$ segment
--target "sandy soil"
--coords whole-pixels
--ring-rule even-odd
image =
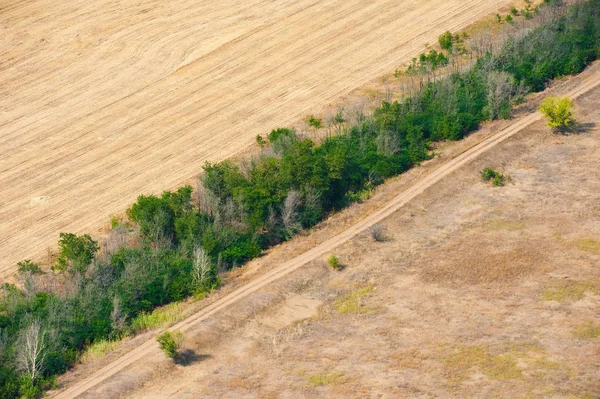
[[[508,4],[508,0],[430,0],[425,2],[380,0],[218,1],[143,1],[24,0],[0,3],[0,224],[0,278],[7,278],[18,260],[41,257],[56,243],[59,232],[93,232],[108,221],[109,215],[123,212],[140,193],[152,193],[177,186],[196,175],[205,161],[224,159],[252,145],[256,135],[317,112],[345,94],[405,62],[446,29],[454,31]]]
[[[389,363],[389,353],[382,350],[393,344],[405,344],[400,336],[386,336],[406,323],[415,323],[410,340],[415,344],[403,361],[420,362],[416,349],[429,344],[434,366],[445,366],[434,379],[426,396],[451,396],[471,374],[479,372],[479,383],[489,384],[489,379],[511,382],[498,385],[498,392],[521,392],[529,377],[559,366],[544,353],[556,347],[567,348],[591,338],[586,350],[598,350],[594,336],[600,334],[597,315],[598,275],[586,262],[597,260],[599,250],[597,179],[580,179],[596,170],[598,151],[598,131],[593,129],[597,92],[583,97],[580,117],[585,132],[574,136],[551,136],[535,112],[512,121],[496,123],[458,144],[440,150],[440,158],[398,179],[369,203],[378,201],[390,194],[389,187],[401,191],[366,218],[357,216],[354,208],[335,216],[316,236],[333,237],[281,265],[276,259],[290,259],[296,250],[286,243],[268,257],[278,266],[238,289],[230,292],[174,328],[187,332],[188,366],[173,366],[166,362],[150,340],[85,379],[74,383],[60,397],[71,397],[85,392],[84,397],[114,397],[151,379],[138,396],[208,397],[299,397],[319,393],[346,397],[361,385],[359,396],[380,388],[382,392],[393,392],[374,383],[373,379],[390,384],[395,377],[363,363],[356,355],[380,351],[376,361]],[[568,309],[569,323],[576,325],[572,335],[545,337],[549,313],[539,314],[541,306],[556,309],[573,299],[579,307],[583,298],[592,300],[581,311]],[[307,374],[304,365],[326,362],[331,345],[346,345],[338,350],[338,359],[356,374],[372,372],[366,380],[359,376],[344,378],[346,371]],[[600,84],[600,75],[593,68],[581,77],[557,85],[562,92],[577,96]],[[500,168],[511,176],[513,185],[496,189],[479,182],[478,172],[484,165]],[[595,364],[563,356],[568,376],[583,372],[586,376],[582,386],[594,392]],[[370,224],[384,219],[389,230],[386,243],[373,243],[368,234],[359,232]],[[310,261],[334,250],[348,266],[342,273],[328,271],[322,260]],[[462,341],[472,330],[462,320],[476,314],[484,320],[479,336],[468,344]],[[561,261],[576,258],[575,267],[583,267],[573,282],[555,279],[572,271]],[[335,226],[354,213],[359,222],[333,236]],[[552,376],[535,382],[530,394],[537,395],[542,383],[554,388]],[[530,340],[523,338],[535,322],[546,328]],[[510,320],[511,329],[504,331],[498,315],[510,319],[515,308],[521,315]],[[304,326],[327,329],[302,341]],[[257,273],[260,260],[240,270],[241,277]],[[383,342],[370,335],[379,324],[387,332]],[[236,383],[217,376],[224,368],[227,374],[240,376]],[[413,388],[423,386],[420,366],[416,371]],[[275,374],[245,375],[259,370],[276,370]],[[375,324],[361,325],[365,318],[377,315]],[[556,172],[560,165],[569,165],[569,172],[561,175]],[[539,301],[531,300],[531,286],[536,290]],[[300,374],[281,375],[298,366]],[[548,223],[562,227],[549,233]],[[285,341],[281,350],[274,350],[281,338]],[[573,212],[563,212],[576,199]],[[569,151],[554,148],[566,144]],[[522,112],[535,106],[535,99]],[[496,330],[485,330],[490,322]],[[343,351],[353,345],[354,353]],[[296,384],[303,375],[305,384]],[[319,315],[312,315],[320,305]]]
[[[440,182],[384,221],[388,240],[376,244],[365,232],[334,251],[347,266],[341,273],[329,270],[321,259],[257,293],[246,303],[237,305],[195,329],[185,345],[200,355],[189,365],[174,365],[156,355],[152,363],[155,370],[153,379],[140,387],[131,379],[132,398],[432,398],[600,398],[600,274],[597,266],[600,261],[600,180],[596,179],[600,153],[600,115],[600,88],[579,98],[577,110],[583,131],[566,136],[551,135],[541,120]],[[497,189],[479,179],[479,170],[490,165],[511,177],[509,185]],[[288,297],[322,302],[317,316],[302,316],[287,305]],[[293,319],[285,328],[271,321]],[[138,366],[128,370],[131,376],[144,370]]]

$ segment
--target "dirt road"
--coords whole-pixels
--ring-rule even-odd
[[[43,257],[47,248],[55,245],[59,232],[92,233],[108,221],[111,214],[123,212],[140,193],[154,193],[175,187],[199,173],[204,162],[225,159],[247,148],[257,135],[317,112],[327,104],[408,60],[445,30],[456,30],[508,4],[508,0],[430,0],[425,2],[376,0],[225,1],[83,1],[24,0],[0,3],[0,213],[0,280],[10,276],[18,260]]]
[[[401,208],[411,200],[447,176],[475,159],[498,144],[521,131],[540,119],[540,113],[534,113],[515,121],[515,123],[448,162],[391,201],[381,209],[340,234],[317,246],[311,250],[285,263],[256,280],[238,289],[185,320],[173,326],[171,330],[178,330],[184,332],[217,312],[257,291],[266,285],[301,267],[305,264],[330,252],[340,245],[374,224],[381,221]],[[158,349],[155,340],[149,340],[139,347],[103,368],[86,379],[60,393],[55,397],[62,398],[70,398],[75,397],[112,376],[129,365]],[[600,74],[596,74],[584,81],[567,95],[574,99],[600,85]]]

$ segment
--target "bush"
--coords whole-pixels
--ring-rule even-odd
[[[483,180],[487,182],[491,181],[493,186],[504,186],[505,182],[505,176],[502,174],[490,168],[484,168],[480,173]]]
[[[173,359],[177,356],[183,340],[183,336],[180,332],[176,331],[172,333],[168,331],[166,331],[158,336],[157,339],[159,346],[165,353],[169,357]]]
[[[308,124],[314,128],[317,129],[321,128],[322,124],[322,123],[321,119],[317,118],[316,117],[311,115],[308,120]]]
[[[382,225],[378,224],[375,224],[369,229],[372,239],[377,242],[381,242],[385,241],[385,229]]]
[[[561,131],[566,129],[572,125],[574,121],[572,110],[573,104],[571,99],[567,97],[557,98],[549,96],[541,103],[539,110],[546,117],[548,126],[554,129]]]
[[[343,269],[343,266],[338,257],[334,255],[331,255],[327,260],[328,265],[333,269],[335,270],[339,270]]]

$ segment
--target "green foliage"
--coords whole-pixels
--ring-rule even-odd
[[[44,273],[41,269],[38,264],[32,262],[31,260],[27,259],[28,260],[21,261],[17,263],[18,271],[20,273],[42,274]]]
[[[70,233],[60,233],[59,246],[59,251],[54,268],[56,270],[67,271],[74,274],[75,272],[84,273],[94,258],[96,253],[99,249],[97,243],[87,234],[80,236]]]
[[[159,346],[165,353],[168,357],[173,358],[177,357],[179,349],[183,340],[183,335],[179,332],[172,332],[166,331],[158,336],[157,339]]]
[[[452,52],[454,41],[454,37],[450,31],[447,31],[440,35],[438,41],[442,49],[450,53]]]
[[[483,180],[487,182],[487,181],[491,181],[493,186],[504,186],[505,184],[505,179],[506,179],[504,175],[490,168],[484,168],[480,173]]]
[[[557,130],[565,130],[573,124],[574,120],[572,112],[573,103],[569,97],[556,98],[549,95],[541,104],[538,110],[546,117],[548,126]]]
[[[275,157],[269,150],[241,168],[228,161],[203,165],[202,189],[192,202],[192,188],[188,186],[159,195],[141,195],[126,213],[140,233],[141,242],[96,259],[98,244],[87,235],[61,234],[56,269],[69,272],[64,276],[71,288],[60,294],[40,291],[33,295],[10,284],[3,284],[0,299],[0,341],[7,346],[0,354],[0,397],[12,398],[37,395],[52,383],[53,377],[68,369],[86,347],[119,338],[125,333],[168,323],[182,315],[167,305],[192,296],[202,297],[219,284],[218,271],[239,265],[260,255],[264,249],[288,239],[299,230],[312,227],[329,214],[368,196],[377,185],[429,158],[429,143],[441,140],[458,140],[476,129],[482,121],[510,115],[511,106],[528,90],[542,90],[550,79],[580,71],[599,55],[600,0],[588,0],[569,6],[566,12],[554,12],[536,28],[509,40],[500,53],[483,55],[469,71],[458,68],[444,77],[438,70],[466,51],[464,37],[446,32],[438,39],[443,52],[432,50],[414,59],[406,77],[416,82],[414,96],[392,102],[383,102],[372,114],[353,124],[346,120],[340,108],[331,125],[339,134],[328,137],[321,143],[299,138],[292,129],[275,129],[258,144],[272,146]],[[48,339],[41,376],[28,382],[25,374],[14,369],[18,337],[31,320],[37,320]],[[341,313],[363,313],[371,311],[361,303],[371,288],[365,288],[339,299],[335,305]],[[496,185],[504,184],[504,176],[490,169],[482,171],[482,178]],[[569,107],[556,104],[555,114],[563,121],[572,121]],[[29,260],[19,263],[20,272],[38,274],[40,269]],[[597,242],[580,241],[577,246],[589,251],[597,251]],[[177,353],[177,338],[164,339],[169,353]],[[327,260],[332,269],[341,267],[340,260],[334,256]],[[575,296],[565,288],[560,295]],[[503,359],[497,359],[500,364],[512,366]],[[577,286],[576,295],[582,294],[583,288]]]
[[[335,270],[342,270],[343,268],[343,266],[341,262],[337,256],[333,255],[332,255],[328,257],[327,262],[330,267]]]
[[[266,146],[268,144],[266,140],[260,135],[257,135],[256,138],[256,142],[258,146],[262,148]]]
[[[322,127],[322,123],[321,119],[314,117],[316,116],[311,115],[308,119],[308,124],[313,127],[313,128],[318,129]]]

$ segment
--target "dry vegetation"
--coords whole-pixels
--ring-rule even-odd
[[[314,261],[191,330],[183,347],[196,354],[198,359],[184,366],[167,363],[159,354],[148,356],[110,380],[92,389],[83,397],[107,397],[130,391],[130,397],[151,398],[177,397],[270,398],[354,397],[595,398],[600,395],[598,358],[600,354],[600,275],[596,266],[600,260],[596,244],[600,237],[597,166],[600,161],[600,118],[596,111],[600,105],[600,88],[576,101],[578,120],[588,126],[587,131],[569,135],[552,135],[541,120],[441,182],[384,221],[386,240],[378,243],[367,230],[335,251],[346,267],[340,271],[330,269],[325,260]],[[498,121],[460,143],[438,147],[440,157],[382,187],[371,200],[335,215],[313,234],[272,249],[271,254],[240,269],[237,278],[248,280],[353,223],[414,181],[507,123]],[[478,172],[488,164],[514,177],[512,183],[497,189],[482,182]],[[577,78],[558,83],[558,91],[567,89]],[[534,108],[539,97],[523,107],[523,112]]]
[[[41,261],[48,247],[54,245],[59,232],[96,232],[112,214],[123,212],[140,193],[157,192],[175,187],[198,173],[205,160],[216,161],[236,154],[251,145],[257,135],[305,117],[347,93],[415,56],[425,42],[433,43],[443,30],[455,31],[507,4],[509,0],[429,1],[425,2],[372,0],[300,1],[271,2],[226,0],[217,2],[177,1],[73,1],[26,0],[0,3],[0,130],[0,199],[0,276],[4,279],[13,273],[16,262],[30,257]]]

